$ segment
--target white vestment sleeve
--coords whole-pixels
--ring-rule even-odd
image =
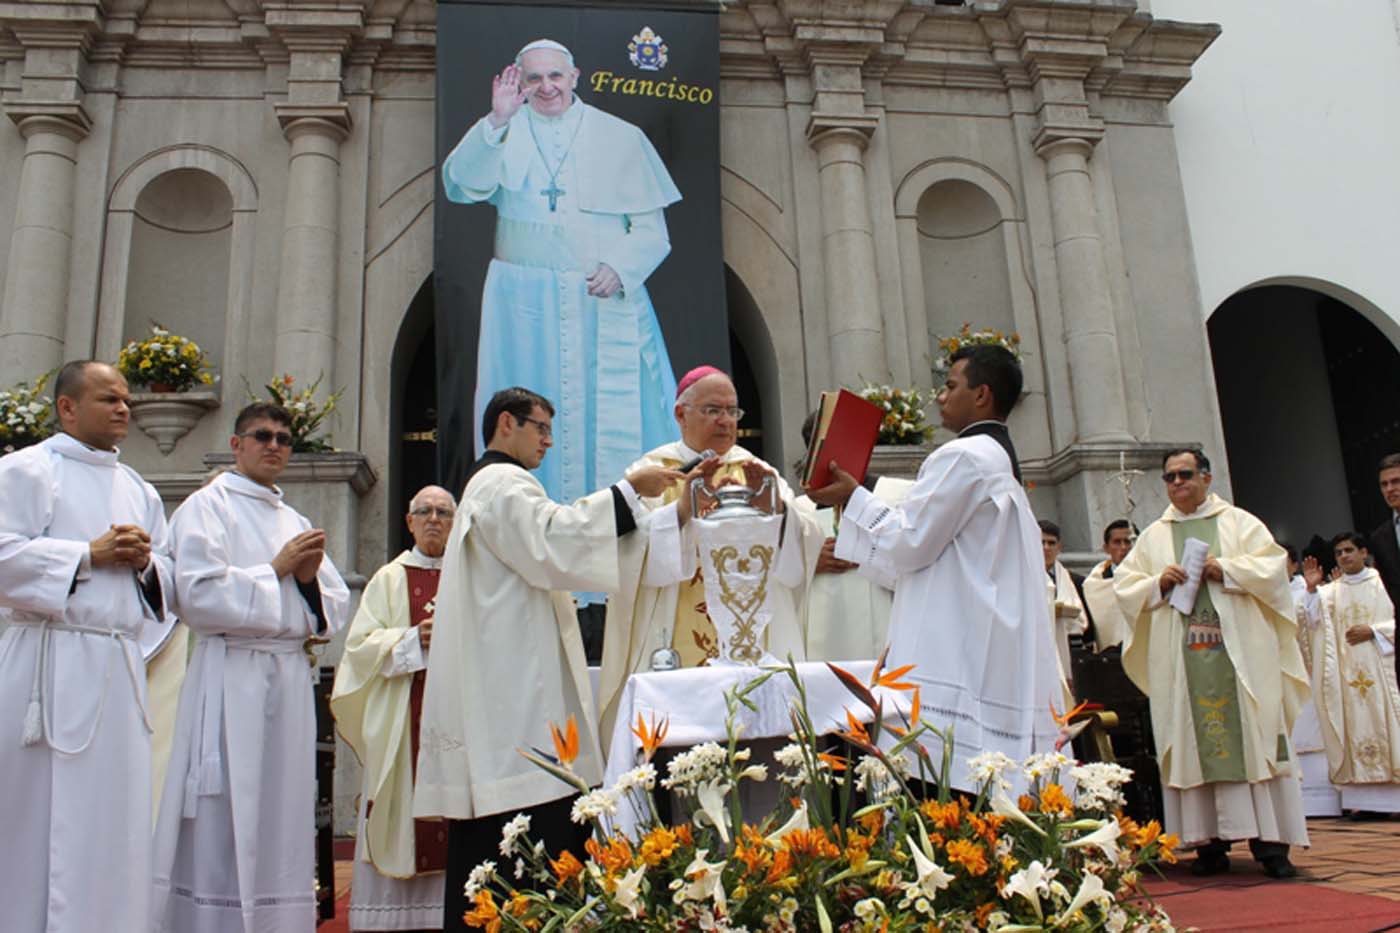
[[[475,203],[489,200],[501,184],[505,150],[502,142],[509,125],[493,130],[484,116],[472,126],[444,162],[443,171],[444,188],[449,199],[461,203]]]
[[[640,288],[670,252],[671,247],[662,209],[627,215],[627,233],[604,245],[599,253],[602,262],[610,266],[619,275],[624,292],[633,293]]]
[[[617,540],[611,488],[587,496],[568,506],[551,501],[539,482],[524,481],[512,472],[496,478],[493,484],[477,493],[484,500],[469,529],[498,559],[533,587],[549,590],[591,590],[616,591],[618,584]]]
[[[966,455],[956,450],[945,456],[932,455],[921,475],[899,506],[887,505],[865,489],[858,487],[843,510],[836,549],[836,557],[858,563],[875,565],[896,577],[919,570],[932,564],[953,539],[985,497],[978,492],[984,478]]]
[[[62,616],[80,566],[90,549],[87,542],[46,537],[46,531],[52,520],[54,498],[48,458],[43,451],[9,455],[0,466],[0,607],[52,616]]]
[[[642,576],[642,584],[647,587],[658,588],[673,585],[694,576],[698,564],[693,537],[680,528],[676,503],[672,503],[652,512],[644,530],[648,537],[648,549]]]
[[[396,677],[414,673],[426,668],[426,661],[422,648],[417,627],[411,627],[405,630],[400,638],[386,657],[380,669],[380,674],[385,677]]]
[[[298,601],[304,634],[308,636],[314,632],[315,617],[295,589],[288,594],[270,563],[244,567],[234,565],[225,546],[230,517],[222,514],[213,496],[192,496],[177,511],[174,521],[175,588],[183,619],[195,632],[232,634],[259,637],[283,635],[283,598],[289,596]]]

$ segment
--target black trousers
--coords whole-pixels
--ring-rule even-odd
[[[550,857],[557,857],[562,849],[568,849],[582,861],[584,857],[583,845],[590,834],[591,824],[578,825],[571,822],[570,815],[576,794],[563,799],[515,811],[485,816],[475,820],[448,820],[448,849],[445,879],[443,931],[468,931],[462,917],[470,907],[463,890],[471,870],[483,862],[490,860],[496,863],[498,873],[512,884],[517,884],[513,876],[514,857],[507,859],[501,856],[499,850],[502,829],[518,812],[529,814],[531,818],[530,837],[532,841],[543,841]],[[521,887],[530,887],[527,879],[517,883]]]

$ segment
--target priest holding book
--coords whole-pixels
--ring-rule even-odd
[[[843,506],[835,556],[865,565],[883,567],[896,580],[889,636],[889,666],[915,664],[910,676],[921,688],[922,716],[936,725],[954,727],[952,786],[974,792],[966,761],[982,752],[1001,752],[1017,760],[1053,748],[1057,733],[1050,706],[1061,697],[1038,528],[1021,484],[1017,458],[1004,422],[1021,393],[1022,377],[1017,359],[1002,347],[979,345],[959,349],[937,398],[944,427],[958,434],[924,460],[915,483],[899,506],[887,506],[866,490],[838,463],[829,464],[834,481],[807,494],[818,504]],[[925,748],[936,761],[943,753],[941,740],[930,735]]]

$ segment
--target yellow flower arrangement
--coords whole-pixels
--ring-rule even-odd
[[[214,381],[207,356],[198,344],[188,338],[173,333],[157,323],[152,326],[151,335],[142,340],[129,342],[120,350],[116,367],[132,386],[161,387],[170,391],[185,391],[199,385],[212,385]]]
[[[802,682],[794,665],[765,669],[748,683],[727,692],[729,742],[699,745],[671,759],[663,785],[673,792],[685,818],[672,827],[661,822],[650,799],[657,777],[650,760],[668,724],[639,721],[634,731],[643,743],[643,762],[607,789],[589,789],[572,770],[574,728],[551,726],[557,757],[532,749],[521,754],[582,791],[574,807],[574,821],[593,826],[581,858],[566,850],[553,857],[528,839],[528,821],[503,833],[499,852],[516,866],[511,879],[487,861],[472,871],[467,887],[466,925],[492,933],[523,930],[670,932],[675,930],[912,933],[928,930],[1125,930],[1140,933],[1173,930],[1169,916],[1148,902],[1138,882],[1143,869],[1171,859],[1175,841],[1154,822],[1142,826],[1112,809],[1130,772],[1113,764],[1076,765],[1056,751],[1017,763],[991,752],[967,763],[978,794],[951,792],[948,756],[937,765],[923,748],[931,740],[950,750],[953,735],[912,714],[894,713],[917,688],[905,667],[881,674],[882,663],[867,683],[835,666],[830,668],[858,701],[833,743],[818,732],[807,712]],[[761,820],[745,822],[738,789],[742,781],[768,779],[737,743],[739,711],[754,704],[749,695],[773,675],[790,678],[798,696],[791,711],[794,741],[774,757],[793,796]],[[622,809],[649,816],[634,832],[622,831],[611,818]],[[1019,807],[1008,799],[1009,775],[1027,791]],[[915,773],[923,785],[941,789],[925,800],[913,791]]]

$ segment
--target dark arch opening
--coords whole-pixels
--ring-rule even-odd
[[[415,295],[404,317],[393,349],[391,365],[391,433],[389,474],[392,479],[387,506],[387,534],[388,554],[394,555],[413,544],[402,518],[411,498],[422,486],[440,483],[437,459],[437,377],[433,282],[430,276]]]
[[[1378,493],[1376,465],[1382,455],[1400,450],[1400,353],[1386,336],[1350,305],[1318,291],[1295,285],[1270,285],[1247,289],[1230,297],[1209,317],[1208,328],[1235,503],[1265,520],[1277,538],[1304,547],[1314,534],[1326,537],[1346,529],[1370,531],[1386,517],[1387,509]]]

